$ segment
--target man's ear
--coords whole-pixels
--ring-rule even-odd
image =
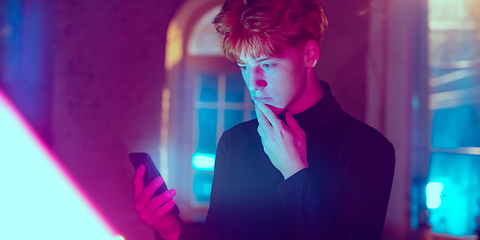
[[[310,68],[314,68],[318,62],[320,51],[318,44],[314,41],[313,40],[309,40],[305,46],[304,51],[304,53],[305,65]]]

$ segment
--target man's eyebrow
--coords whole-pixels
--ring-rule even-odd
[[[275,57],[271,57],[265,56],[267,57],[262,57],[254,60],[257,62],[261,62],[272,59]],[[246,65],[244,64],[246,63],[241,60],[237,60],[237,64],[244,65]]]
[[[272,59],[272,57],[270,57],[266,56],[266,57],[259,58],[254,61],[259,62],[260,62]]]

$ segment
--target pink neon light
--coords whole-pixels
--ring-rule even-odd
[[[0,225],[0,239],[49,239],[53,240],[78,239],[99,239],[120,240],[124,238],[119,236],[106,219],[92,203],[56,157],[46,146],[27,122],[0,89],[0,187],[2,194],[0,202],[0,214],[2,221]]]

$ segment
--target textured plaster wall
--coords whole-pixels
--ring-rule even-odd
[[[324,8],[329,24],[322,41],[322,45],[319,62],[316,68],[319,78],[329,82],[335,97],[340,103],[342,108],[354,117],[362,121],[365,121],[366,101],[366,55],[369,45],[368,43],[370,4],[368,0],[323,0]]]
[[[159,156],[161,93],[164,82],[164,61],[166,34],[168,22],[175,10],[182,1],[146,0],[133,1],[115,0],[53,0],[53,36],[52,145],[55,152],[88,195],[114,226],[127,240],[144,239],[153,239],[152,229],[142,222],[133,209],[133,191],[132,182],[134,171],[127,156],[130,151],[148,151],[157,161]]]

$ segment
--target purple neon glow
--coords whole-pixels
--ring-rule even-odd
[[[99,239],[120,240],[125,238],[118,235],[106,220],[88,199],[55,156],[43,143],[1,90],[0,91],[0,186],[2,198],[0,203],[0,239],[37,239],[62,240],[85,239],[93,240]]]

